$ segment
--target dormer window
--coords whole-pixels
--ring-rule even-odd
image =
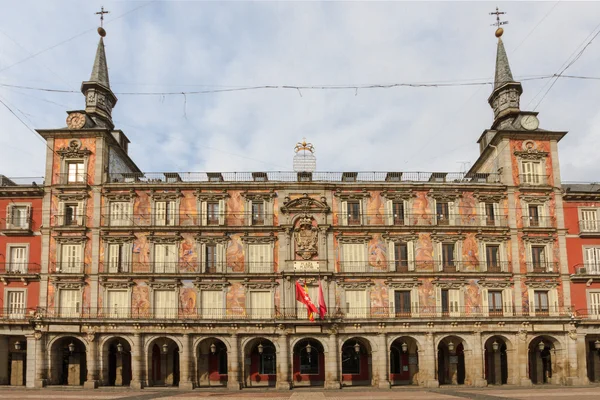
[[[67,164],[67,183],[84,183],[85,181],[84,177],[85,177],[84,165],[84,161],[68,161]]]
[[[543,178],[542,171],[542,161],[521,161],[521,172],[522,170],[521,179],[522,184],[536,185],[540,185],[545,183]]]

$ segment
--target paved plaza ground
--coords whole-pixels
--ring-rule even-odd
[[[26,389],[0,388],[0,400],[20,399],[101,400],[121,399],[132,400],[168,399],[179,400],[225,400],[248,399],[285,400],[317,400],[321,399],[340,400],[364,400],[369,399],[386,400],[391,399],[414,400],[447,400],[460,399],[493,400],[524,399],[557,400],[563,399],[582,400],[600,399],[600,386],[575,387],[545,386],[532,388],[512,387],[475,389],[469,388],[444,388],[428,390],[415,388],[396,388],[389,390],[372,390],[353,388],[336,391],[308,390],[301,389],[289,391],[263,390],[247,390],[236,392],[221,390],[214,391],[205,390],[181,391],[171,388],[132,390],[117,388],[105,388],[94,390],[87,390],[76,388],[63,388],[57,387],[42,389]]]

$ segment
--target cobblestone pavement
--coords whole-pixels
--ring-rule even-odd
[[[96,390],[85,390],[77,388],[62,388],[30,389],[0,388],[0,400],[25,400],[29,399],[60,400],[109,400],[113,399],[132,400],[148,400],[152,399],[177,400],[231,400],[256,399],[279,400],[318,400],[322,399],[337,400],[389,400],[393,399],[410,400],[459,400],[463,399],[486,400],[520,400],[525,399],[564,400],[585,400],[600,399],[600,387],[596,386],[580,387],[550,387],[546,386],[532,388],[512,387],[476,389],[452,387],[436,389],[408,388],[395,388],[391,390],[383,390],[356,388],[335,391],[309,390],[301,389],[290,391],[260,390],[247,390],[236,392],[222,390],[210,391],[206,390],[180,391],[170,388],[135,390],[112,388],[104,388]]]

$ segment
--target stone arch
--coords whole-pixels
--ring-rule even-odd
[[[472,375],[471,370],[467,361],[469,353],[471,353],[468,343],[461,335],[451,334],[439,337],[436,341],[436,376],[440,384],[450,384],[455,385],[470,384]]]
[[[290,344],[292,360],[292,383],[294,387],[319,386],[324,386],[326,369],[325,362],[325,354],[326,348],[322,341],[314,337],[303,337],[299,338],[295,338]]]
[[[99,374],[101,384],[107,386],[127,386],[131,383],[132,375],[132,357],[133,342],[128,335],[104,335],[98,340],[99,360]],[[119,354],[116,350],[117,343],[122,345],[123,351]]]
[[[564,376],[565,368],[565,360],[561,357],[564,348],[562,340],[551,335],[545,334],[541,334],[533,337],[528,343],[528,361],[527,368],[529,377],[534,384],[541,384],[545,383],[556,384],[561,384]],[[543,342],[543,349],[539,346]]]
[[[339,348],[341,364],[341,377],[342,386],[368,386],[372,384],[373,374],[373,364],[372,360],[373,352],[377,350],[369,339],[361,336],[352,336],[348,335],[348,337],[341,339],[341,343]]]
[[[280,347],[275,337],[271,339],[267,337],[262,336],[258,337],[246,338],[242,341],[242,359],[250,358],[250,365],[246,365],[245,361],[242,365],[243,371],[244,385],[247,387],[256,387],[275,386],[277,382],[276,365],[277,367],[277,357],[280,352]],[[287,363],[288,360],[281,360]]]
[[[171,335],[154,335],[147,339],[144,345],[144,352],[146,360],[147,382],[149,386],[178,386],[180,379],[180,357],[183,347],[179,339]]]
[[[403,338],[410,338],[415,344],[417,348],[421,351],[423,348],[421,341],[415,337],[410,335],[404,334],[397,334],[393,336],[390,336],[388,339],[387,351],[391,348],[392,343],[397,340]]]
[[[58,385],[81,386],[85,381],[87,377],[87,343],[81,335],[70,335],[69,334],[56,336],[49,340],[47,348],[51,351],[48,352],[48,380],[50,385]]]
[[[290,340],[290,346],[289,344],[290,349],[293,349],[296,344],[301,341],[306,340],[313,340],[319,342],[323,348],[324,353],[326,354],[330,351],[326,338],[321,338],[314,336],[303,336],[301,337],[296,337]]]
[[[388,342],[388,348],[389,356],[387,365],[388,369],[388,374],[391,385],[407,385],[419,383],[419,351],[422,351],[418,340],[411,336],[407,335],[397,335]]]
[[[345,342],[349,341],[350,340],[359,340],[368,346],[365,347],[368,349],[369,354],[371,354],[378,351],[379,350],[377,344],[368,338],[368,337],[352,335],[346,335],[344,336],[339,338],[338,341],[338,350],[342,350],[341,349]]]
[[[228,380],[228,360],[230,355],[231,349],[228,342],[221,337],[215,336],[201,337],[195,341],[193,346],[194,354],[193,358],[196,372],[194,378],[197,387],[226,387]]]
[[[491,385],[501,385],[515,382],[509,373],[511,367],[518,366],[515,359],[516,353],[513,346],[512,341],[505,336],[500,334],[490,334],[483,338],[484,374],[487,383]],[[512,353],[513,357],[509,357]]]

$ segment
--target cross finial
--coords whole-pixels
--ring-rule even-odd
[[[100,26],[103,27],[104,14],[107,14],[111,12],[109,11],[105,11],[103,5],[101,8],[101,11],[95,13],[96,15],[100,15]]]
[[[488,13],[491,15],[495,15],[496,17],[496,22],[492,24],[491,25],[491,26],[495,26],[497,27],[496,32],[496,37],[500,38],[501,37],[503,33],[503,28],[502,30],[501,25],[509,24],[508,23],[508,21],[500,21],[500,15],[503,15],[507,13],[505,12],[501,12],[498,7],[495,8],[497,9],[493,12]]]

